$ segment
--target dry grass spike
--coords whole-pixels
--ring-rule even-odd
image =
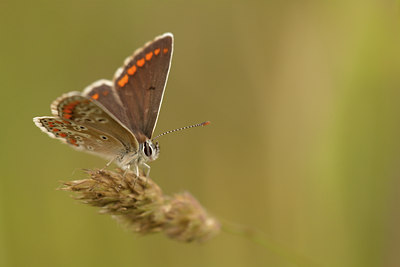
[[[65,182],[61,188],[62,190],[74,192],[74,198],[86,204],[100,208],[100,213],[109,214],[119,222],[124,225],[129,229],[137,233],[145,234],[157,232],[163,232],[169,237],[176,240],[186,242],[196,241],[201,242],[208,240],[220,232],[220,224],[215,218],[211,217],[195,198],[187,192],[170,196],[164,195],[161,189],[152,179],[141,176],[137,178],[133,172],[129,171],[124,176],[122,170],[118,169],[116,172],[107,170],[86,170],[89,176],[87,179]]]

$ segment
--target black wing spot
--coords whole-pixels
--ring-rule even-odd
[[[109,121],[105,118],[99,117],[101,118],[96,118],[97,121],[101,123],[106,123]]]
[[[150,86],[148,90],[155,90],[156,88],[154,86]]]

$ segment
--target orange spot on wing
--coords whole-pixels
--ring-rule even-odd
[[[109,93],[109,91],[104,91],[101,93],[105,96],[107,96]]]
[[[95,94],[90,98],[97,100],[99,98],[99,94],[97,93]]]
[[[157,56],[160,52],[160,48],[158,48],[154,50],[154,54]]]
[[[79,103],[80,105],[80,101],[74,101],[72,102],[71,102],[67,105],[65,105],[62,111],[65,113],[72,113],[75,108]]]
[[[63,123],[68,124],[72,124],[70,122],[63,120]]]
[[[150,52],[145,55],[145,59],[148,61],[151,60],[152,56],[153,56],[153,52]]]
[[[120,87],[124,87],[128,82],[128,75],[125,74],[118,82],[118,84]]]
[[[64,133],[60,133],[59,136],[64,137],[66,137],[68,135]]]
[[[168,48],[164,48],[163,51],[164,55],[165,54],[168,52]]]
[[[58,129],[56,128],[51,131],[56,132],[61,131]]]
[[[65,114],[64,113],[63,118],[68,119],[69,119],[73,116],[69,114]]]
[[[143,67],[144,63],[145,63],[145,59],[143,57],[141,60],[140,58],[137,62],[137,66],[142,67]]]
[[[136,72],[137,68],[134,64],[132,67],[127,70],[127,73],[130,75],[132,75]]]
[[[73,102],[72,102],[65,106],[65,108],[73,108],[81,102],[79,101],[75,101]]]
[[[77,141],[75,139],[71,138],[70,137],[69,142],[72,144],[76,144]]]

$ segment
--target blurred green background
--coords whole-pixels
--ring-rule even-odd
[[[280,248],[307,258],[318,266],[400,266],[400,217],[398,205],[400,198],[399,136],[400,132],[400,43],[399,2],[390,0],[348,1],[82,1],[22,1],[0,0],[0,78],[2,124],[1,137],[0,224],[0,266],[297,266],[288,256],[273,252]],[[105,160],[76,151],[45,135],[33,124],[32,117],[50,115],[49,105],[55,98],[69,91],[80,90],[100,78],[110,79],[126,57],[146,42],[167,31],[175,34],[175,48],[170,75],[156,133],[206,120],[213,121],[211,126],[160,138],[161,156],[152,166],[151,175],[167,194],[188,190],[213,214],[223,220],[245,226],[255,231],[255,237],[272,246],[273,250],[257,244],[245,236],[223,232],[205,244],[184,244],[169,240],[161,234],[140,237],[125,230],[108,216],[97,214],[96,209],[82,205],[71,199],[67,193],[56,190],[61,181],[84,178],[81,168],[104,167]]]

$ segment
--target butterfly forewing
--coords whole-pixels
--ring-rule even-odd
[[[118,70],[114,78],[114,84],[115,90],[122,104],[125,109],[127,122],[126,125],[134,134],[140,143],[151,137],[157,120],[169,71],[173,47],[173,38],[171,34],[164,34],[135,52],[134,55],[126,60],[124,67]],[[119,119],[118,114],[114,114]]]
[[[128,121],[125,108],[122,103],[113,86],[112,81],[106,80],[100,80],[95,82],[89,86],[84,90],[83,95],[90,97],[94,101],[102,106],[115,117],[118,121],[124,125],[128,125]]]
[[[82,95],[80,92],[71,92],[60,97],[52,103],[51,107],[53,115],[63,119],[68,120],[76,124],[88,127],[92,129],[112,135],[118,141],[125,146],[127,151],[136,151],[138,148],[138,144],[136,139],[130,131],[123,126],[117,120],[113,118],[113,115],[108,113],[106,109],[92,99]]]

